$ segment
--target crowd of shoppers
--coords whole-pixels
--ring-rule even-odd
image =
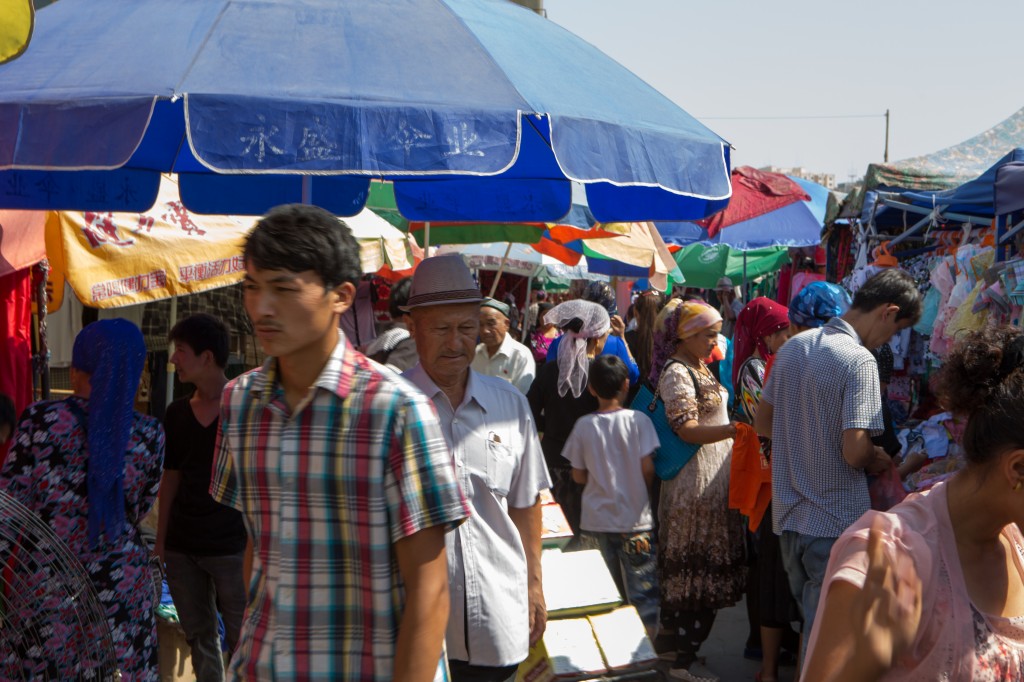
[[[541,494],[550,488],[575,534],[567,549],[598,548],[625,600],[635,606],[675,679],[708,682],[720,679],[701,653],[720,610],[746,599],[752,632],[736,653],[760,657],[759,682],[777,681],[784,660],[803,656],[805,680],[946,679],[1020,679],[1024,659],[1018,619],[1024,615],[1023,497],[1024,335],[1018,329],[991,329],[962,338],[936,380],[944,406],[966,418],[967,469],[951,479],[884,512],[869,512],[868,477],[893,467],[884,406],[885,343],[920,317],[923,303],[913,280],[896,268],[882,271],[849,296],[837,285],[814,281],[786,305],[761,297],[743,303],[731,281],[720,281],[714,307],[698,297],[639,293],[623,321],[610,286],[593,281],[557,305],[538,294],[521,315],[512,301],[485,298],[459,255],[429,258],[391,291],[391,324],[361,349],[339,327],[360,281],[358,246],[344,222],[313,206],[283,206],[261,218],[245,244],[244,304],[266,359],[262,366],[228,381],[229,331],[218,318],[196,314],[173,326],[171,362],[192,391],[168,407],[163,425],[132,410],[146,351],[138,328],[122,319],[92,323],[76,338],[70,398],[31,405],[20,418],[0,399],[0,442],[11,440],[0,487],[41,516],[82,560],[107,613],[123,680],[157,679],[151,559],[164,566],[198,680],[510,680],[547,627],[541,555]],[[730,501],[730,463],[744,441],[772,480],[757,516],[743,517]],[[60,631],[42,628],[48,650],[18,650],[22,672],[72,678],[81,664],[59,646]],[[160,492],[157,537],[151,549],[138,527]],[[682,448],[692,453],[675,472],[654,474],[663,452]],[[644,388],[663,416],[631,406]]]

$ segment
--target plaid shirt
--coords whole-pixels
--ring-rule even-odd
[[[210,492],[214,498],[243,512],[254,545],[253,582],[238,650],[232,662],[232,676],[249,680],[317,680],[390,681],[404,594],[392,543],[438,523],[455,525],[469,514],[437,418],[428,400],[405,381],[389,375],[352,348],[343,336],[307,397],[292,415],[276,377],[275,359],[233,381],[225,388]]]

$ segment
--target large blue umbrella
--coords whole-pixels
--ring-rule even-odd
[[[810,201],[799,201],[753,218],[724,227],[713,237],[709,237],[708,231],[703,227],[691,222],[658,222],[657,227],[666,243],[684,246],[695,244],[711,245],[722,244],[738,250],[752,250],[775,246],[796,247],[810,246],[819,244],[826,217],[830,191],[822,185],[796,177],[788,176],[808,194]]]
[[[64,0],[40,11],[31,47],[18,61],[0,67],[0,203],[8,207],[140,210],[152,205],[161,172],[179,172],[182,201],[195,212],[259,214],[281,202],[308,201],[345,216],[357,213],[365,202],[370,177],[394,179],[398,208],[409,220],[556,221],[570,210],[572,180],[585,184],[588,206],[598,220],[700,219],[724,207],[730,194],[728,144],[654,89],[594,47],[537,14],[504,0]]]

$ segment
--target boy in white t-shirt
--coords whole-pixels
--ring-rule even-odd
[[[649,492],[654,479],[653,453],[660,445],[653,423],[646,414],[622,407],[629,388],[628,371],[622,360],[615,355],[601,355],[590,364],[588,391],[598,399],[598,411],[581,418],[576,422],[563,450],[563,456],[571,462],[574,481],[584,485],[580,528],[584,537],[598,545],[620,591],[628,603],[636,607],[649,632],[656,633],[658,624],[659,593],[656,570],[656,554]]]

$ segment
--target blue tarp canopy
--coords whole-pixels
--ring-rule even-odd
[[[572,181],[584,183],[590,209],[599,221],[700,219],[724,207],[730,195],[729,146],[721,138],[604,53],[554,23],[505,0],[64,0],[39,11],[32,46],[21,58],[0,68],[0,181],[2,206],[28,209],[143,210],[152,204],[161,172],[178,172],[184,205],[200,213],[260,214],[277,203],[308,201],[345,216],[362,209],[370,178],[393,179],[398,208],[409,220],[558,221],[570,210]]]
[[[911,191],[900,194],[902,200],[920,207],[929,208],[936,206],[946,206],[948,212],[984,217],[993,217],[996,213],[996,194],[995,189],[998,171],[1005,165],[1024,162],[1024,148],[1019,147],[1006,154],[997,162],[976,178],[965,183],[954,189],[939,191]]]

